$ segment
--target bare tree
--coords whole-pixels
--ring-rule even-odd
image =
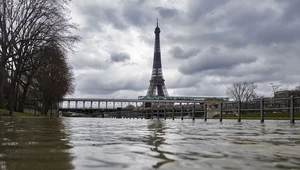
[[[231,85],[233,86],[228,87],[227,90],[227,95],[231,97],[233,100],[242,102],[246,101],[246,102],[251,100],[257,97],[256,96],[255,90],[257,89],[257,85],[253,84],[255,83],[250,83],[245,81],[243,82],[236,82]]]
[[[22,83],[30,83],[34,73],[34,69],[37,69],[39,62],[32,62],[32,60],[36,60],[36,56],[40,49],[51,42],[55,42],[60,49],[64,50],[71,47],[74,42],[78,41],[79,38],[71,34],[70,29],[76,28],[73,24],[69,23],[66,6],[70,0],[30,0],[26,1],[22,0],[0,0],[0,108],[3,108],[4,98],[3,92],[4,86],[4,78],[3,74],[6,72],[5,68],[10,60],[12,67],[11,68],[12,73],[10,86],[11,88],[10,96],[12,96],[11,103],[16,102],[20,92],[19,92],[22,87],[29,87],[27,86],[22,86]]]
[[[269,83],[271,85],[273,92],[273,96],[274,98],[276,93],[282,85],[279,84]]]

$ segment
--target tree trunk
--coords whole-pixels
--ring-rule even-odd
[[[48,112],[51,106],[51,101],[47,101],[43,102],[43,104],[42,115],[47,115]]]
[[[23,88],[23,92],[20,97],[19,100],[18,110],[19,112],[23,112],[24,110],[24,103],[25,103],[28,91],[29,88],[32,82],[33,77],[35,72],[35,70],[32,70],[28,76],[27,77],[26,83]],[[36,97],[35,95],[34,97]],[[32,100],[31,98],[30,100]]]
[[[1,61],[0,63],[0,109],[4,109],[4,81],[5,81],[4,79],[5,75],[4,77],[5,71],[5,63],[4,65]]]
[[[13,73],[11,76],[12,76],[10,85],[9,89],[10,88],[9,100],[8,101],[7,109],[10,110],[10,115],[12,115],[14,110],[14,106],[15,90],[15,84],[16,86],[15,79],[12,77],[14,77]]]
[[[29,86],[30,86],[30,82],[27,81],[27,82],[24,87],[23,89],[23,93],[21,94],[19,102],[18,109],[19,112],[23,112],[24,110],[24,105],[26,98]]]
[[[19,104],[19,97],[20,93],[19,95],[20,89],[19,91],[20,85],[20,77],[22,76],[19,76],[15,75],[16,83],[15,87],[14,102],[14,110],[17,111]]]

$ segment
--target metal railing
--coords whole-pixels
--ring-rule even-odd
[[[165,107],[152,107],[148,108],[142,107],[141,108],[137,110],[125,111],[123,110],[110,112],[106,112],[106,114],[108,114],[110,118],[145,118],[152,119],[156,118],[158,119],[162,118],[165,119],[170,118],[175,119],[175,117],[179,117],[182,121],[186,115],[194,121],[197,113],[199,118],[199,114],[203,114],[204,119],[207,120],[207,105],[203,102],[199,103],[192,103],[185,105],[181,103],[177,105],[172,106],[172,107],[165,105]]]
[[[259,100],[255,100],[247,102],[222,102],[220,105],[220,121],[222,121],[223,115],[225,113],[236,113],[238,122],[242,121],[241,120],[241,116],[243,112],[250,113],[255,113],[259,112],[260,114],[260,122],[264,123],[265,117],[265,113],[284,112],[289,112],[290,114],[290,122],[293,123],[295,122],[295,112],[299,113],[300,111],[300,97],[294,97],[292,96],[288,98],[262,98]]]

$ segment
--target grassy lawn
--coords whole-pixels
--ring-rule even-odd
[[[29,113],[17,112],[13,112],[13,116],[11,117],[22,118],[50,118],[49,116],[45,116],[34,114]],[[9,112],[9,110],[0,109],[0,117],[10,117]]]
[[[282,118],[286,119],[290,118],[290,114],[289,112],[287,113],[266,113],[264,114],[264,118],[266,119],[270,118],[271,119],[278,119]],[[260,117],[260,113],[242,113],[241,116],[241,118],[245,118],[248,119],[246,118],[252,119],[250,118],[255,118],[259,119]],[[237,118],[237,115],[235,114],[223,114],[223,118]],[[294,118],[300,118],[300,113],[294,113]],[[219,115],[218,115],[213,118],[219,118]]]

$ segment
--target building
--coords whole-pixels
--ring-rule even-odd
[[[275,92],[275,94],[274,98],[287,98],[292,96],[296,97],[300,97],[300,91],[294,90],[283,90]]]

